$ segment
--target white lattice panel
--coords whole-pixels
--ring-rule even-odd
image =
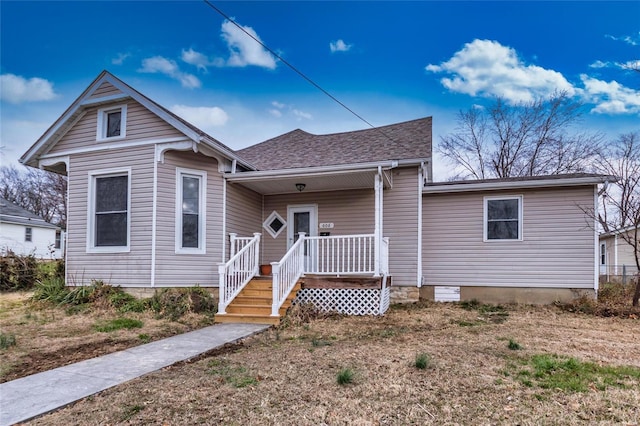
[[[326,312],[335,312],[348,315],[379,315],[384,313],[387,309],[389,305],[389,287],[382,290],[376,289],[303,289],[299,291],[293,304],[313,303],[319,310]]]

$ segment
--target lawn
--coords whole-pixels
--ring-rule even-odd
[[[473,305],[425,303],[392,307],[384,317],[316,317],[306,320],[308,310],[297,308],[284,325],[188,363],[182,363],[110,389],[35,420],[31,424],[177,424],[282,425],[531,424],[616,424],[637,425],[640,418],[640,321],[636,316],[602,317],[550,307]],[[144,329],[117,330],[133,339]],[[54,333],[42,331],[41,336]]]

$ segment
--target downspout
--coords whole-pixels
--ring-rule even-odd
[[[382,240],[381,242],[382,229],[381,216],[382,200],[381,189],[382,167],[378,165],[378,171],[375,177],[374,183],[375,197],[374,204],[375,202],[374,223],[374,238],[375,242],[374,247],[374,277],[379,277],[381,268],[381,248]]]
[[[614,261],[615,275],[618,275],[618,233],[614,234]]]
[[[152,226],[151,257],[151,266],[150,287],[155,287],[156,259],[156,244],[157,222],[157,198],[158,176],[158,146],[155,144],[155,149],[153,173],[153,182],[152,205]]]
[[[597,221],[598,213],[598,201],[599,193],[596,185],[594,185],[594,219],[593,217],[594,225],[593,227],[594,231],[594,253],[595,257],[594,266],[594,289],[596,297],[597,298],[599,287],[599,233],[596,225]]]
[[[222,218],[222,253],[221,262],[224,263],[226,262],[226,228],[227,222],[226,218],[227,208],[227,181],[223,174],[222,203],[223,207]]]
[[[418,288],[422,287],[422,240],[423,226],[422,219],[423,215],[422,210],[422,189],[424,181],[425,165],[423,160],[418,171],[418,197],[417,228],[417,286]]]

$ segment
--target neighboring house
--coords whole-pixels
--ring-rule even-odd
[[[627,241],[633,241],[634,237],[632,233],[637,232],[632,228],[626,228],[626,229],[599,234],[599,271],[602,281],[621,280],[625,282],[630,278],[634,276],[638,271],[636,264],[633,246]],[[640,240],[640,231],[639,229],[637,239]]]
[[[0,197],[0,255],[11,251],[19,255],[32,255],[39,258],[50,259],[60,259],[63,255],[63,233],[60,228],[47,222],[40,217]]]
[[[297,299],[349,313],[382,313],[393,300],[435,299],[440,300],[470,299],[545,303],[558,299],[570,299],[583,292],[593,294],[597,288],[597,233],[582,209],[593,209],[597,185],[605,180],[597,175],[571,175],[542,178],[432,183],[431,117],[370,129],[326,135],[312,135],[299,129],[236,152],[104,71],[21,158],[22,163],[68,175],[67,266],[68,282],[85,284],[96,278],[139,292],[165,287],[200,285],[219,288],[221,313],[263,264],[273,265],[273,317],[302,273],[306,279]]]

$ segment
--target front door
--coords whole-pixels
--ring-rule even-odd
[[[318,227],[317,220],[317,205],[293,205],[288,207],[288,220],[287,234],[288,232],[287,249],[288,249],[298,240],[300,232],[304,232],[307,236],[317,236],[317,231]],[[305,264],[306,270],[310,270],[310,259],[309,246],[308,243],[305,247]]]

